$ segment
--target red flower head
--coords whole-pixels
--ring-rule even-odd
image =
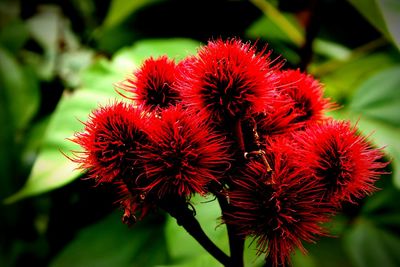
[[[197,58],[193,60],[187,67],[187,75],[183,76],[178,82],[178,86],[185,104],[197,111],[205,109],[213,121],[220,122],[247,115],[253,109],[259,106],[263,106],[270,101],[275,83],[275,79],[270,67],[271,62],[269,58],[269,54],[256,53],[255,48],[238,40],[233,39],[228,41],[219,40],[210,42],[199,50]],[[264,104],[256,104],[260,102]]]
[[[296,247],[305,252],[301,241],[314,242],[317,236],[326,234],[320,224],[327,221],[332,210],[327,204],[320,201],[324,190],[319,183],[310,179],[300,170],[294,168],[287,155],[277,150],[273,155],[269,155],[270,161],[274,171],[268,174],[264,164],[251,161],[242,172],[236,181],[237,188],[228,194],[232,205],[236,210],[227,216],[227,221],[236,225],[242,235],[255,237],[260,254],[265,253],[274,266],[285,266],[290,260],[290,255]]]
[[[80,168],[89,171],[90,177],[96,179],[99,183],[104,182],[111,182],[119,178],[123,178],[130,175],[132,170],[138,165],[138,159],[137,155],[142,147],[146,142],[147,138],[143,131],[145,120],[143,117],[143,112],[141,108],[135,108],[130,105],[121,102],[117,102],[112,105],[101,107],[96,110],[89,116],[89,120],[85,124],[85,128],[83,132],[76,133],[72,141],[78,144],[83,148],[84,152],[74,152],[77,157],[73,160],[80,163]]]
[[[305,123],[311,121],[317,121],[323,119],[324,111],[330,107],[329,100],[323,97],[323,90],[321,84],[311,76],[301,72],[298,70],[285,70],[280,72],[279,73],[279,82],[277,88],[278,92],[282,98],[287,98],[288,100],[293,102],[293,109],[292,113],[294,113],[295,117],[292,123]]]
[[[172,195],[184,197],[189,197],[191,194],[198,193],[202,194],[206,192],[206,186],[212,181],[217,181],[219,177],[227,167],[229,158],[226,151],[226,144],[224,144],[224,139],[212,132],[201,117],[190,114],[179,105],[163,111],[161,114],[161,119],[155,117],[147,131],[151,142],[146,153],[143,155],[145,162],[147,177],[149,181],[149,186],[145,189],[158,195],[160,199],[168,195]]]
[[[282,99],[277,99],[272,103],[263,110],[265,111],[254,114],[254,117],[257,123],[258,132],[262,140],[269,139],[278,135],[286,134],[289,132],[298,128],[300,124],[293,123],[297,116],[293,112],[293,103],[289,100],[280,98]]]
[[[173,84],[176,78],[176,66],[175,62],[169,59],[165,55],[156,59],[152,58],[145,60],[141,67],[135,72],[133,77],[126,79],[123,83],[119,84],[121,88],[133,94],[133,96],[128,98],[136,101],[139,105],[143,105],[151,110],[159,109],[163,109],[175,104],[180,101],[179,95],[178,91],[173,88]]]
[[[304,132],[300,132],[294,135],[294,139],[299,143],[298,154],[299,155],[298,164],[307,168],[310,173],[326,187],[326,199],[334,202],[338,201],[347,200],[351,201],[352,197],[359,198],[375,190],[374,183],[383,172],[383,168],[388,164],[380,161],[383,156],[381,150],[373,148],[366,138],[357,133],[357,129],[351,126],[349,122],[328,121],[322,124],[311,125]]]

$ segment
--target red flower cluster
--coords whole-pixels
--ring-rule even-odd
[[[323,86],[311,76],[296,70],[282,70],[282,64],[270,59],[270,53],[236,39],[211,41],[200,48],[197,54],[177,63],[166,57],[150,58],[129,78],[122,83],[122,87],[130,94],[128,103],[117,102],[105,107],[100,107],[91,114],[84,130],[76,135],[73,141],[82,146],[83,152],[76,152],[75,159],[83,170],[89,170],[89,176],[99,183],[113,183],[119,186],[121,193],[121,204],[125,209],[124,220],[134,219],[138,213],[142,217],[150,210],[162,204],[164,208],[172,198],[189,200],[193,194],[223,194],[229,201],[230,209],[223,216],[223,223],[235,225],[239,235],[256,238],[260,253],[265,253],[274,266],[286,265],[289,261],[291,252],[298,248],[304,251],[302,241],[310,242],[325,233],[320,223],[326,222],[340,207],[341,203],[363,197],[375,190],[374,183],[385,168],[382,151],[374,148],[348,121],[338,121],[325,117],[324,112],[333,105],[329,99],[323,97]]]

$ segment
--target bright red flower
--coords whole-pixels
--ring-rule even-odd
[[[292,122],[293,123],[306,123],[310,121],[318,121],[323,119],[325,110],[333,105],[329,103],[329,99],[323,98],[323,86],[310,75],[303,73],[298,70],[284,70],[279,72],[279,81],[276,88],[281,98],[286,98],[293,103],[293,108],[292,113],[296,116]]]
[[[81,169],[88,170],[90,177],[96,179],[99,183],[104,182],[111,182],[117,179],[126,177],[131,175],[132,170],[138,165],[138,153],[140,153],[141,148],[147,141],[147,137],[143,131],[145,123],[144,112],[140,107],[136,108],[128,104],[121,102],[117,102],[110,105],[101,107],[97,109],[90,115],[88,120],[85,124],[84,131],[76,133],[72,140],[83,148],[83,152],[75,152],[75,161],[79,163]]]
[[[203,119],[199,116],[194,116],[180,106],[165,109],[161,114],[161,118],[153,118],[151,125],[147,130],[151,143],[148,147],[147,151],[143,156],[145,162],[147,178],[149,183],[147,190],[157,195],[161,199],[167,195],[172,195],[184,197],[188,197],[195,193],[205,194],[206,190],[206,186],[212,181],[217,181],[224,171],[228,166],[229,156],[226,151],[227,149],[223,138],[212,132]]]
[[[320,224],[327,221],[333,210],[326,204],[321,201],[324,188],[316,181],[308,178],[301,170],[294,168],[288,154],[276,149],[274,154],[268,156],[274,172],[267,173],[264,163],[251,161],[234,181],[236,186],[229,194],[230,203],[235,207],[235,211],[227,216],[227,222],[237,225],[241,235],[254,237],[257,242],[259,254],[265,253],[274,266],[285,266],[290,260],[290,255],[296,247],[305,252],[302,242],[314,242],[318,236],[326,234]]]
[[[257,123],[257,127],[260,137],[264,140],[277,135],[286,134],[300,127],[300,125],[296,123],[293,123],[297,117],[295,113],[293,113],[293,103],[284,98],[276,98],[269,106],[265,107],[263,112],[256,113],[253,115]]]
[[[356,127],[352,127],[348,121],[332,121],[334,120],[323,123],[311,125],[304,132],[300,132],[294,135],[294,139],[299,143],[298,150],[298,164],[308,169],[309,173],[311,174],[325,186],[326,190],[325,198],[334,202],[345,200],[351,201],[353,197],[360,198],[372,192],[376,189],[373,183],[384,173],[383,168],[388,164],[381,161],[383,154],[381,150],[373,148],[370,142],[364,137],[358,133]]]
[[[234,39],[226,41],[221,40],[211,41],[198,51],[197,58],[194,58],[187,67],[186,74],[179,80],[177,85],[181,93],[184,103],[196,111],[206,110],[212,121],[217,122],[225,121],[247,115],[252,110],[256,107],[263,106],[270,101],[275,83],[275,76],[271,69],[271,61],[269,57],[270,53],[256,53],[255,47]]]
[[[128,98],[136,101],[138,105],[143,105],[151,110],[159,109],[163,109],[175,104],[180,101],[180,99],[178,91],[174,89],[173,85],[175,81],[176,69],[176,65],[174,61],[169,59],[165,56],[163,56],[155,59],[151,57],[145,60],[140,68],[134,72],[133,77],[128,78],[123,82],[119,86],[128,92],[133,94],[133,96]]]

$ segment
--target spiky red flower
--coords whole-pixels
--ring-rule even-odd
[[[277,90],[281,97],[286,98],[294,103],[292,112],[295,116],[295,117],[292,123],[305,123],[311,121],[318,121],[324,118],[324,111],[333,105],[329,103],[329,99],[323,97],[323,86],[310,75],[303,73],[298,70],[284,70],[279,72],[279,82],[277,86]]]
[[[167,195],[173,195],[183,197],[187,197],[195,193],[205,194],[208,182],[217,181],[228,165],[229,156],[226,151],[226,145],[223,138],[212,132],[202,118],[189,113],[180,106],[165,109],[161,114],[161,119],[155,117],[147,131],[151,142],[147,151],[143,156],[145,162],[147,178],[150,184],[145,189],[149,191],[154,192],[161,198]]]
[[[360,198],[376,190],[374,183],[380,175],[384,173],[383,168],[388,164],[381,161],[383,154],[381,150],[373,148],[370,142],[363,136],[358,133],[356,127],[352,127],[349,121],[335,121],[333,120],[322,124],[315,124],[311,126],[303,132],[296,133],[293,138],[299,143],[298,152],[299,158],[296,162],[305,168],[318,180],[325,186],[326,190],[325,198],[334,202],[345,200],[351,201],[353,197]]]
[[[188,64],[186,73],[178,83],[178,87],[180,91],[185,104],[197,111],[206,110],[210,117],[213,121],[220,122],[247,115],[254,108],[262,105],[256,103],[270,102],[272,91],[275,84],[275,77],[270,67],[271,61],[269,58],[270,53],[257,53],[255,47],[247,43],[243,43],[239,40],[233,39],[226,41],[220,40],[212,41],[198,51],[197,57]]]
[[[159,109],[163,109],[175,104],[180,101],[180,99],[178,91],[174,89],[173,84],[175,82],[176,66],[174,61],[165,56],[163,56],[155,59],[151,57],[145,60],[140,68],[134,72],[133,77],[127,78],[124,82],[120,84],[121,88],[133,94],[133,96],[128,98],[136,101],[138,105],[143,105],[151,110]]]
[[[285,134],[298,128],[299,128],[299,124],[293,123],[297,117],[293,110],[293,102],[288,100],[287,98],[277,97],[271,104],[266,107],[263,112],[258,112],[253,115],[257,123],[257,127],[260,137],[264,140],[270,137],[277,135]]]
[[[79,163],[81,169],[88,170],[90,176],[100,182],[111,182],[119,178],[129,176],[131,171],[138,165],[138,154],[141,148],[147,141],[147,137],[143,131],[145,122],[142,107],[135,108],[128,104],[121,102],[117,102],[110,105],[100,107],[91,113],[83,131],[76,133],[72,140],[84,149],[80,152],[75,152],[75,161]]]
[[[322,202],[323,187],[317,182],[311,179],[301,170],[294,167],[288,154],[274,148],[274,153],[268,156],[274,172],[268,173],[264,164],[257,162],[249,162],[235,181],[236,189],[229,193],[230,202],[236,210],[227,216],[227,222],[236,225],[242,235],[254,237],[257,242],[259,254],[265,253],[274,266],[285,266],[290,260],[290,253],[294,251],[296,247],[305,252],[302,241],[314,242],[317,237],[326,234],[320,224],[327,221],[332,210],[326,203]],[[285,147],[282,142],[280,146]]]

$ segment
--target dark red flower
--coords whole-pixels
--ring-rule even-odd
[[[150,212],[156,210],[157,206],[156,200],[153,196],[149,195],[141,188],[136,184],[134,179],[132,179],[131,183],[122,181],[116,182],[118,186],[118,193],[121,198],[117,201],[124,211],[122,218],[123,223],[130,225],[134,223],[138,220],[142,219]]]
[[[236,186],[229,194],[230,203],[234,206],[235,210],[227,216],[227,222],[236,225],[243,236],[253,236],[257,243],[260,254],[265,253],[274,266],[286,265],[290,260],[290,253],[297,248],[305,252],[302,241],[314,242],[317,237],[326,234],[320,224],[327,221],[333,210],[326,204],[321,201],[324,188],[317,182],[309,178],[302,170],[294,168],[288,154],[275,149],[274,154],[270,154],[269,159],[274,172],[268,173],[264,164],[254,161],[248,164],[234,181]]]
[[[211,41],[205,46],[200,49],[197,55],[188,65],[186,70],[186,74],[179,80],[177,85],[180,91],[185,104],[197,111],[206,110],[213,122],[220,122],[247,115],[250,111],[256,107],[263,106],[270,101],[275,83],[275,76],[271,70],[270,53],[256,53],[255,47],[234,39],[226,41],[221,40]]]
[[[90,115],[83,131],[76,133],[72,140],[83,148],[83,152],[75,152],[75,161],[79,163],[81,169],[88,170],[90,177],[96,179],[99,183],[104,182],[111,182],[115,180],[129,175],[135,167],[139,165],[137,156],[141,148],[146,142],[147,138],[143,131],[145,121],[143,109],[139,107],[135,108],[131,105],[121,102],[117,102],[110,105],[101,107],[97,109]]]
[[[348,121],[332,121],[334,120],[323,123],[311,125],[304,132],[300,132],[294,135],[294,139],[299,143],[298,152],[299,159],[297,161],[300,165],[308,169],[309,173],[311,174],[325,186],[326,190],[325,198],[334,201],[350,200],[354,197],[359,198],[376,190],[374,183],[383,172],[383,168],[388,164],[381,161],[383,155],[381,150],[373,148],[369,141],[364,137],[358,133],[356,127],[352,127]]]
[[[143,155],[146,166],[146,172],[149,185],[146,189],[151,192],[156,192],[160,199],[168,195],[187,197],[195,193],[205,194],[208,182],[217,181],[227,167],[228,166],[229,156],[226,151],[226,145],[223,138],[212,132],[203,119],[199,116],[194,116],[180,106],[165,109],[161,114],[161,118],[153,118],[151,125],[147,130],[151,143],[148,148],[148,151]]]
[[[303,73],[298,70],[285,70],[279,72],[279,82],[276,88],[281,98],[286,98],[293,103],[293,108],[292,113],[296,116],[291,123],[305,123],[311,121],[318,121],[323,119],[325,110],[333,105],[329,103],[329,99],[323,98],[323,88],[321,84],[310,75]]]
[[[138,105],[143,105],[151,110],[166,108],[177,103],[180,99],[178,91],[174,89],[173,84],[175,81],[176,69],[176,65],[174,61],[169,59],[165,56],[163,56],[155,59],[151,57],[145,60],[140,68],[134,72],[133,77],[127,78],[126,80],[119,84],[119,87],[134,95],[127,98],[134,100]]]

